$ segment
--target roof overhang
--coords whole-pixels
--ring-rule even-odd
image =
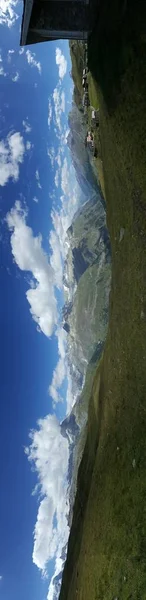
[[[29,27],[32,10],[33,6],[33,1],[35,0],[24,0],[24,5],[22,21],[21,33],[20,44],[22,46],[27,44],[27,38]]]

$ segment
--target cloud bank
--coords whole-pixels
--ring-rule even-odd
[[[65,113],[65,95],[64,91],[62,91],[60,86],[57,86],[54,90],[53,94],[54,108],[56,124],[58,128],[59,132],[61,132],[62,128],[61,123],[61,119],[62,113]]]
[[[63,547],[67,542],[69,532],[68,528],[65,508],[67,500],[67,482],[66,477],[69,455],[68,440],[61,435],[60,425],[55,415],[49,415],[38,421],[38,428],[30,433],[31,444],[26,450],[28,458],[37,473],[42,498],[39,506],[34,533],[33,561],[42,572],[46,572],[48,561],[56,556],[59,558]]]
[[[56,367],[53,372],[53,375],[51,384],[49,387],[49,393],[54,401],[56,403],[62,400],[59,392],[66,375],[66,365],[65,361],[66,345],[66,334],[63,328],[59,328],[56,332],[56,335],[58,339],[58,349],[59,359]]]

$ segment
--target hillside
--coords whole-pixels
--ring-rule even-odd
[[[60,595],[60,600],[130,600],[146,600],[146,512],[145,508],[146,486],[146,272],[146,171],[145,167],[146,145],[146,7],[144,3],[106,1],[101,6],[101,13],[89,46],[90,67],[95,81],[95,88],[100,104],[100,117],[101,136],[107,206],[107,219],[112,249],[112,288],[110,300],[110,314],[108,335],[102,362],[97,370],[91,393],[88,420],[88,431],[84,454],[79,469],[77,490],[67,556]]]

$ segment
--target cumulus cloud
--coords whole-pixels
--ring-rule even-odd
[[[25,121],[24,119],[22,123],[24,128],[24,129],[26,133],[30,133],[31,131],[31,127],[28,121],[28,117],[27,116]]]
[[[61,51],[61,49],[57,47],[56,50],[56,65],[58,66],[59,70],[59,78],[62,79],[63,79],[67,71],[67,61],[65,57]]]
[[[61,401],[61,396],[60,398],[59,390],[61,387],[66,375],[66,364],[65,360],[66,338],[66,333],[63,328],[59,328],[56,332],[56,335],[58,339],[58,349],[59,359],[56,367],[54,370],[51,384],[49,387],[49,393],[53,399],[54,403]]]
[[[20,270],[31,273],[31,286],[26,293],[26,297],[30,306],[30,310],[32,317],[39,327],[40,330],[48,337],[52,335],[57,319],[57,306],[54,291],[54,277],[53,270],[42,247],[42,239],[40,235],[35,237],[31,228],[27,225],[26,220],[27,214],[25,210],[23,210],[19,202],[16,202],[15,205],[7,215],[6,219],[8,227],[11,233],[11,248],[14,259]]]
[[[55,415],[49,415],[38,421],[38,428],[30,433],[30,438],[31,442],[29,448],[26,449],[28,459],[37,472],[42,498],[39,506],[34,533],[33,562],[45,573],[48,561],[54,557],[59,558],[61,554],[62,548],[67,542],[69,531],[68,532],[67,518],[65,512],[65,508],[67,500],[67,484],[66,477],[69,455],[68,440],[61,435],[60,425]]]
[[[40,181],[40,177],[38,169],[37,169],[35,174],[37,182],[38,188],[41,189],[42,189],[42,187]]]
[[[0,25],[7,25],[9,28],[13,26],[16,20],[17,18],[18,20],[18,15],[15,10],[16,6],[17,6],[18,2],[17,0],[0,0]]]
[[[22,46],[19,51],[19,55],[22,55],[24,52],[24,48]]]
[[[52,120],[52,111],[53,113],[52,108],[52,104],[50,99],[49,98],[48,105],[48,124],[49,128]]]
[[[37,203],[39,202],[38,198],[35,196],[33,199],[34,202]]]
[[[62,92],[60,86],[58,86],[54,89],[53,96],[54,104],[54,108],[56,124],[60,132],[61,132],[61,119],[62,113],[66,112],[65,111],[65,94],[63,90]]]
[[[23,138],[19,132],[12,133],[7,136],[6,140],[1,140],[0,143],[0,185],[4,187],[10,178],[17,182],[19,175],[19,165],[23,162],[23,158],[25,150]]]
[[[12,77],[12,81],[15,82],[17,82],[19,78],[19,74],[20,73],[16,72],[15,76]]]
[[[28,63],[31,67],[35,67],[37,68],[40,75],[41,75],[41,63],[36,60],[35,57],[35,53],[30,52],[30,50],[27,50],[26,53],[26,55]]]

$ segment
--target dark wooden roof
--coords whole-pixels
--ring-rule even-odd
[[[26,0],[23,0],[23,11],[21,29],[20,44],[21,46],[34,44],[46,41],[51,41],[55,39],[53,38],[48,36],[46,37],[44,37],[40,35],[34,30],[33,31],[29,29],[29,25],[30,19],[28,21],[28,28],[26,33],[25,42],[24,39],[24,29],[26,21],[27,15],[27,9],[29,10],[30,5],[31,3]],[[30,18],[31,16],[31,10],[30,12]],[[32,7],[33,5],[33,0],[32,1]],[[58,39],[59,38],[54,38],[56,39]],[[48,33],[49,35],[49,30]]]

